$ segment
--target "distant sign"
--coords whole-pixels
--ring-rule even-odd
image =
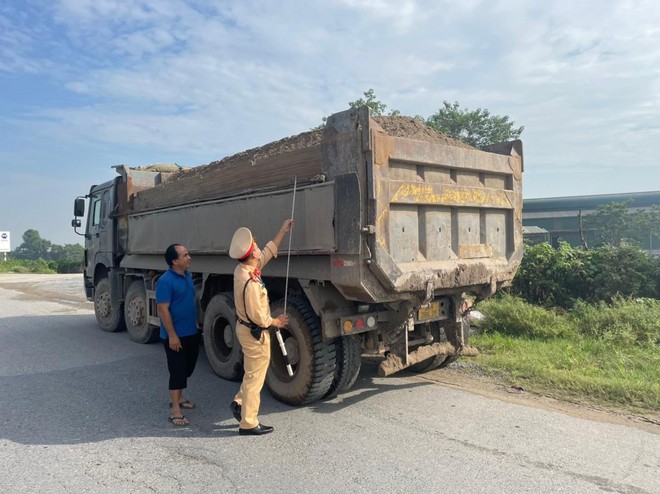
[[[10,244],[10,232],[8,231],[0,231],[0,252],[9,252],[11,251]]]

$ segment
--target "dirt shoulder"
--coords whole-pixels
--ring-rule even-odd
[[[24,274],[0,273],[0,288],[6,289],[21,293],[23,297],[28,299],[33,298],[55,302],[61,301],[71,304],[79,304],[85,306],[92,303],[86,299],[83,283],[83,274]]]
[[[660,413],[652,412],[637,414],[626,411],[598,405],[572,402],[550,396],[546,396],[530,392],[521,388],[511,386],[507,383],[485,375],[476,364],[466,364],[459,361],[445,368],[415,375],[415,378],[433,382],[446,386],[475,394],[509,403],[517,404],[566,414],[578,418],[633,427],[660,435]]]

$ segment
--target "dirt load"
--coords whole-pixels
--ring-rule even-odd
[[[212,199],[229,195],[234,191],[256,189],[266,186],[280,186],[296,176],[299,183],[323,182],[322,169],[323,162],[322,145],[324,139],[331,139],[325,129],[317,129],[281,139],[257,148],[249,149],[213,162],[178,172],[171,176],[165,183],[141,192],[135,197],[133,207],[136,212],[183,204],[190,201],[189,191],[194,190],[196,200]],[[372,118],[384,132],[391,136],[429,142],[436,142],[457,147],[474,148],[428,126],[418,119],[407,116],[381,116]],[[246,177],[240,172],[246,166],[259,167],[259,177]],[[167,194],[163,193],[166,188]]]

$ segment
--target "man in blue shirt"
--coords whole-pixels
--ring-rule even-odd
[[[191,258],[186,247],[179,244],[172,244],[166,249],[165,258],[170,269],[161,276],[156,285],[156,298],[158,313],[161,323],[160,336],[164,344],[170,377],[169,382],[169,392],[172,410],[169,420],[174,425],[182,427],[190,423],[183,414],[181,408],[192,409],[195,405],[183,397],[183,391],[187,386],[187,380],[193,373],[198,356],[200,343],[200,334],[197,327],[195,288],[189,270]]]

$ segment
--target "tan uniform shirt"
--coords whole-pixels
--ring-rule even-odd
[[[240,262],[234,272],[234,299],[236,311],[238,318],[246,322],[252,322],[263,328],[271,327],[273,319],[271,316],[267,290],[261,280],[261,278],[254,273],[255,268]],[[277,258],[277,246],[270,240],[261,251],[261,270],[273,258]],[[244,287],[245,289],[245,300],[244,297]],[[249,283],[246,282],[251,279]]]

